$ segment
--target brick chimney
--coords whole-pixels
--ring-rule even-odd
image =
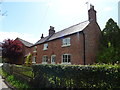
[[[43,33],[41,36],[41,39],[44,38]]]
[[[88,18],[90,22],[91,20],[95,22],[97,21],[96,18],[96,11],[94,10],[94,6],[90,4],[90,9],[88,11]]]
[[[49,36],[53,35],[55,32],[54,27],[52,26],[50,26],[49,32]]]

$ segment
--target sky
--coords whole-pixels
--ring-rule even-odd
[[[116,22],[118,22],[118,1],[120,1],[120,0],[0,0],[1,1],[0,6],[0,42],[3,42],[4,39],[9,39],[7,38],[14,39],[18,37],[29,42],[33,43],[37,42],[40,38],[43,33],[44,35],[44,37],[48,35],[48,31],[50,26],[51,26],[55,27],[55,31],[57,32],[76,24],[84,21],[88,20],[88,14],[89,4],[86,4],[86,2],[88,2],[92,4],[97,12],[97,21],[101,29],[102,30],[105,26],[106,22],[111,18]]]

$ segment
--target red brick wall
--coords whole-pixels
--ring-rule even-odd
[[[26,57],[24,56],[26,56],[30,53],[32,52],[32,48],[28,47],[27,47],[23,45],[23,49],[22,54],[18,59],[16,62],[16,64],[24,64],[25,62]]]
[[[86,64],[91,64],[95,62],[97,53],[98,53],[98,49],[100,41],[101,33],[99,26],[98,27],[97,23],[93,22],[94,23],[90,23],[88,27],[84,30],[85,36],[85,48],[86,60]]]
[[[48,63],[51,63],[51,55],[56,55],[56,64],[60,64],[62,61],[62,55],[65,54],[71,54],[71,64],[83,64],[83,38],[81,33],[78,33],[70,36],[66,36],[72,38],[70,39],[71,41],[71,45],[67,47],[62,47],[62,38],[60,39],[54,40],[46,43],[48,43],[48,50],[45,51],[43,50],[44,44],[41,44],[37,46],[37,58],[36,62],[38,63],[42,63],[42,57],[45,55],[47,55],[49,59]]]

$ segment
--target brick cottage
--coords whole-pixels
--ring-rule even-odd
[[[22,39],[18,38],[17,37],[14,41],[16,40],[21,42],[22,44],[22,55],[15,61],[12,63],[19,64],[24,64],[27,56],[30,52],[32,52],[31,46],[33,46],[33,44],[26,41]]]
[[[94,63],[96,59],[96,55],[98,51],[99,43],[100,43],[101,31],[96,19],[96,11],[94,10],[94,6],[91,5],[89,10],[88,11],[88,20],[77,24],[67,28],[56,33],[54,27],[50,26],[49,33],[49,35],[45,37],[44,37],[42,33],[41,39],[37,42],[31,47],[32,51],[33,59],[33,63],[42,64],[77,64],[92,64]]]

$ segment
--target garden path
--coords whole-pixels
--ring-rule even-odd
[[[0,74],[0,90],[11,90],[4,82],[4,80]]]

